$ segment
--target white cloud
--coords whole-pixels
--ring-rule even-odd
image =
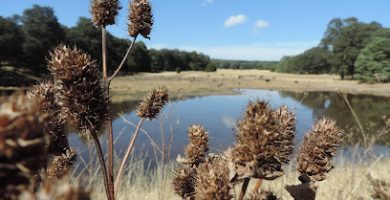
[[[203,0],[202,5],[205,6],[209,5],[214,3],[214,0]]]
[[[254,28],[257,29],[261,29],[269,27],[269,22],[268,22],[264,20],[257,20],[254,24]]]
[[[240,15],[230,16],[226,21],[225,19],[224,26],[224,27],[229,28],[227,27],[231,27],[244,23],[247,19],[247,17],[245,15],[241,14]]]

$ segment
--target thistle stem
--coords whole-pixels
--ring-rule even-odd
[[[259,192],[259,190],[262,184],[263,179],[258,179],[256,182],[256,184],[254,190],[255,192]]]
[[[243,183],[242,187],[238,200],[243,200],[244,198],[249,184],[250,178],[245,178]]]
[[[108,83],[110,83],[117,75],[123,66],[124,66],[125,62],[127,59],[131,51],[132,50],[137,38],[137,36],[135,36],[128,49],[120,64],[111,77],[108,78]]]
[[[115,184],[114,189],[115,187],[115,194],[119,193],[118,192],[118,188],[122,174],[124,170],[125,166],[125,164],[131,153],[135,143],[137,137],[143,123],[145,119],[146,118],[141,118],[132,136],[131,140],[129,144],[125,155],[121,162],[121,164],[117,176],[116,174]]]
[[[109,192],[108,178],[107,173],[107,169],[105,163],[103,152],[101,146],[101,145],[95,131],[91,131],[90,134],[91,134],[96,147],[97,153],[101,167],[102,168],[104,184],[106,192],[107,198],[107,199],[112,200],[113,200]]]
[[[113,181],[114,183],[113,176],[113,130],[112,126],[110,106],[109,105],[108,114],[107,112],[108,118],[106,122],[106,127],[108,131],[107,137],[108,143],[108,168],[107,172],[108,186],[108,190],[111,198],[114,199],[114,188]],[[102,34],[102,52],[103,80],[107,83],[107,45],[106,34],[106,30],[105,26],[101,26]],[[109,84],[105,85],[107,90],[107,95],[109,98],[109,85]],[[110,104],[110,102],[107,103]]]

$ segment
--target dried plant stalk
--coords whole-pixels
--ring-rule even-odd
[[[121,8],[119,4],[118,0],[91,0],[91,8],[92,20],[96,26],[102,26],[104,27],[108,25],[112,25],[115,24],[116,17],[118,13]]]
[[[129,5],[129,10],[130,10],[128,18],[129,22],[128,31],[130,36],[135,37],[139,34],[146,38],[149,38],[150,33],[152,29],[153,24],[153,20],[152,9],[149,0],[133,0]]]
[[[244,118],[238,122],[239,133],[237,134],[236,141],[237,141],[232,153],[233,161],[235,163],[238,179],[251,178],[256,178],[270,180],[280,177],[283,173],[282,165],[288,163],[293,150],[293,143],[295,132],[295,118],[294,114],[288,111],[287,107],[282,107],[275,110],[270,109],[265,101],[261,101],[249,102]]]
[[[336,122],[331,119],[323,118],[313,125],[312,131],[306,134],[302,143],[300,147],[300,151],[297,160],[297,169],[301,174],[300,178],[301,182],[317,181],[321,181],[325,179],[327,174],[333,167],[332,158],[335,156],[337,149],[341,143],[344,135],[344,132],[336,127]]]
[[[198,166],[195,187],[195,199],[202,200],[216,199],[223,200],[228,200],[233,199],[231,192],[232,188],[230,184],[228,164],[224,158],[220,157],[213,157],[208,159],[203,163]]]
[[[39,116],[38,105],[39,101],[31,100],[27,99],[21,92],[13,95],[1,105],[0,110],[0,193],[4,199],[16,199],[20,192],[24,190],[32,191],[35,186],[35,182],[36,178],[34,177],[46,162],[47,157],[45,153],[45,135],[44,135],[42,122],[45,120],[44,116]]]

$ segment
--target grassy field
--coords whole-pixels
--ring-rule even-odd
[[[168,88],[171,97],[176,98],[201,95],[218,94],[230,94],[234,92],[232,89],[240,88],[286,90],[287,91],[324,91],[343,92],[359,94],[366,94],[390,97],[390,83],[382,84],[362,84],[357,81],[345,80],[340,80],[339,76],[335,75],[304,75],[277,73],[266,70],[228,70],[223,69],[212,73],[202,72],[196,72],[192,71],[179,73],[174,72],[152,73],[142,73],[132,76],[124,76],[116,79],[111,83],[113,98],[113,102],[118,102],[134,100],[138,100],[155,87],[159,86],[163,86]]]

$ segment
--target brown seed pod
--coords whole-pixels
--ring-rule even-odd
[[[326,178],[326,174],[333,168],[332,158],[335,156],[337,149],[341,143],[344,135],[344,132],[336,127],[336,122],[331,119],[323,118],[313,125],[312,131],[304,135],[304,139],[300,147],[300,151],[297,160],[297,169],[301,174],[300,178],[301,182],[320,181],[324,180]]]
[[[94,61],[91,61],[91,57],[87,54],[76,48],[70,48],[61,44],[50,54],[51,58],[48,66],[55,80],[55,87],[56,99],[61,108],[59,115],[59,118],[67,123],[71,129],[78,129],[84,134],[86,130],[93,131],[98,130],[106,119],[108,111],[108,98],[106,95],[106,88],[102,82],[100,73],[97,66]]]
[[[195,182],[196,170],[193,168],[177,168],[173,174],[173,177],[172,182],[175,193],[184,199],[189,197],[193,197],[195,189]]]
[[[50,154],[56,155],[58,156],[64,154],[69,149],[69,145],[65,129],[65,122],[59,118],[60,107],[56,101],[55,94],[55,86],[53,82],[49,81],[47,82],[43,82],[31,88],[27,93],[27,95],[30,100],[37,99],[40,101],[38,110],[41,115],[47,115],[44,125],[44,133],[49,137],[48,152]]]
[[[69,173],[72,169],[75,161],[76,161],[77,154],[76,150],[72,149],[66,151],[66,153],[59,156],[55,156],[51,161],[47,170],[47,175],[49,179],[59,179],[63,177]]]
[[[231,192],[232,186],[230,185],[229,172],[227,161],[221,157],[213,157],[207,160],[203,163],[198,166],[197,172],[195,188],[195,199],[202,200],[216,199],[223,200],[228,200],[233,199]]]
[[[187,159],[187,160],[191,165],[192,166],[198,166],[200,163],[204,162],[206,155],[207,150],[208,152],[208,132],[200,125],[193,125],[188,129],[189,143],[185,148],[185,152]]]
[[[37,101],[28,99],[23,93],[18,93],[13,95],[1,105],[0,110],[0,193],[4,199],[16,199],[20,192],[24,190],[32,191],[35,186],[35,177],[46,162],[45,145],[45,139],[42,122],[44,120],[44,116],[40,116],[38,111]]]
[[[142,118],[145,118],[152,119],[156,118],[168,100],[168,94],[166,89],[164,88],[156,88],[138,105],[137,111],[137,115]]]
[[[262,191],[260,192],[255,192],[250,194],[248,198],[245,199],[247,200],[276,200],[280,199],[276,197],[272,192],[266,191]]]
[[[111,25],[115,24],[116,18],[121,7],[120,6],[118,0],[91,0],[91,9],[92,19],[93,23],[97,26],[104,26]]]
[[[148,39],[153,25],[153,20],[152,9],[149,0],[134,0],[130,2],[129,7],[129,14],[128,18],[129,22],[128,31],[130,36],[135,37],[139,34]]]
[[[265,101],[261,101],[249,102],[244,118],[237,123],[239,131],[236,137],[236,144],[232,153],[233,161],[236,166],[236,171],[239,179],[250,177],[271,180],[280,177],[283,173],[282,165],[289,163],[289,158],[293,150],[293,143],[295,131],[295,118],[294,114],[288,111],[287,107],[282,107],[275,110],[270,109]]]

